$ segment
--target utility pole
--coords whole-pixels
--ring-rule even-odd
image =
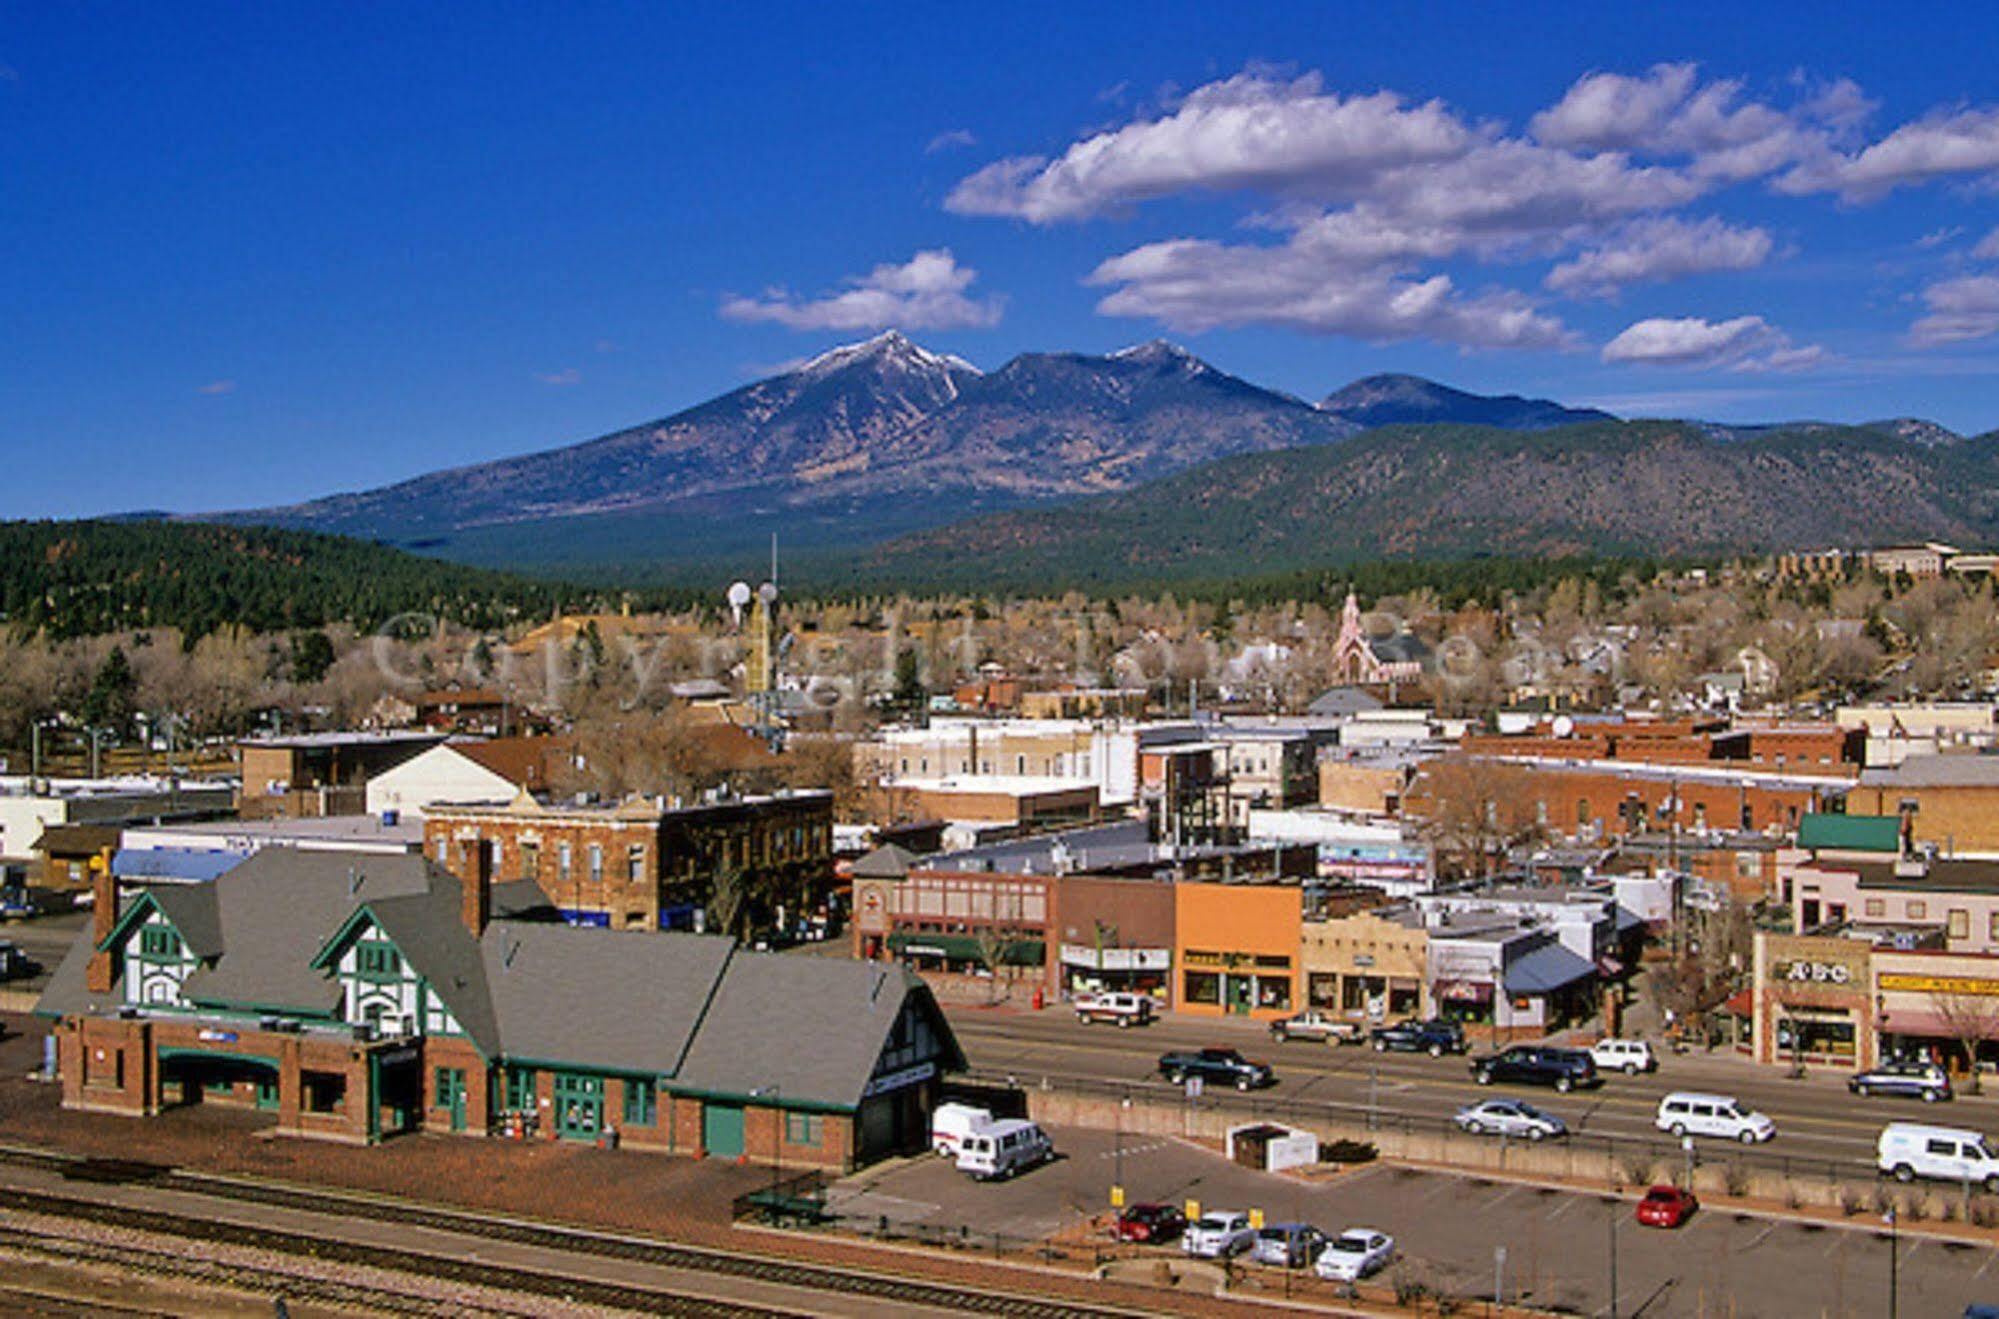
[[[1890,1292],[1888,1310],[1888,1319],[1897,1319],[1898,1303],[1898,1259],[1897,1214],[1896,1207],[1891,1204],[1886,1214],[1886,1219],[1889,1230],[1889,1272]]]

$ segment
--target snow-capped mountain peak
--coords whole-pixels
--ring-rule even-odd
[[[866,340],[838,346],[813,357],[798,368],[797,374],[822,375],[864,362],[876,360],[913,370],[977,376],[983,373],[975,366],[957,355],[936,353],[917,344],[896,329],[888,329]]]

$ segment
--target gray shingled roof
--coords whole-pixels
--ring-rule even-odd
[[[341,998],[338,983],[310,965],[323,944],[363,905],[398,896],[427,894],[432,881],[430,864],[420,856],[324,852],[277,848],[261,850],[213,882],[214,901],[219,917],[224,955],[190,975],[182,990],[192,1001],[312,1014],[330,1014]]]
[[[902,966],[743,951],[732,959],[675,1087],[742,1097],[762,1088],[774,1088],[784,1102],[852,1107],[859,1100],[906,999],[915,994],[934,1015],[937,1010],[923,981]],[[963,1067],[954,1042],[947,1045],[953,1054],[946,1067]],[[952,1041],[946,1027],[938,1035]]]
[[[906,877],[911,867],[919,858],[916,854],[894,843],[889,843],[878,847],[856,860],[851,867],[852,877],[868,879],[901,879]]]
[[[480,951],[503,1051],[509,1058],[567,1062],[586,1067],[676,1075],[735,944],[727,937],[501,922],[488,927]]]
[[[462,924],[459,883],[420,856],[317,853],[284,848],[263,850],[209,886],[162,885],[147,890],[206,964],[188,978],[192,999],[278,1011],[330,1013],[338,1008],[338,979],[311,964],[326,942],[364,906],[411,965],[432,984],[486,1057],[661,1076],[677,1089],[740,1096],[770,1086],[791,1103],[851,1107],[858,1104],[904,1003],[914,997],[945,1045],[947,1068],[965,1063],[926,986],[905,968],[832,959],[739,952],[729,937],[576,927],[517,918],[549,909],[532,883],[496,886],[493,921],[476,941]],[[92,940],[86,928],[58,966],[36,1011],[61,1016],[122,1007],[122,995],[91,995],[84,987]]]

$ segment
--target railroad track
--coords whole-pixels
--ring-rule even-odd
[[[473,1214],[403,1202],[336,1194],[298,1187],[214,1177],[136,1161],[90,1159],[33,1150],[0,1147],[0,1165],[38,1168],[77,1182],[133,1184],[251,1204],[418,1227],[586,1257],[612,1259],[812,1291],[832,1292],[887,1302],[1018,1319],[1104,1319],[1134,1315],[1131,1310],[1021,1296],[750,1254]],[[168,1214],[177,1234],[332,1259],[335,1251],[351,1253],[343,1261],[509,1288],[516,1283],[493,1281],[497,1275],[518,1271],[521,1290],[612,1307],[690,1315],[758,1313],[739,1304],[720,1304],[672,1293],[446,1260],[435,1256],[357,1245]],[[70,1197],[0,1188],[0,1207],[60,1214],[138,1230],[161,1230],[162,1216]],[[585,1288],[600,1288],[603,1299],[585,1299]]]

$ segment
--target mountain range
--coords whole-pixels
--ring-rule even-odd
[[[289,506],[203,516],[202,520],[275,525],[366,538],[469,563],[611,580],[701,579],[778,537],[819,575],[878,574],[941,552],[975,557],[1007,546],[1078,566],[1079,546],[1114,526],[1163,528],[1154,506],[1255,523],[1148,541],[1112,556],[1155,558],[1177,544],[1194,559],[1256,569],[1329,554],[1544,553],[1553,545],[1653,552],[1832,541],[1851,503],[1815,520],[1809,491],[1782,487],[1794,503],[1772,514],[1762,507],[1782,486],[1767,479],[1801,445],[1828,460],[1862,450],[1906,475],[1946,462],[1969,442],[1930,422],[1904,418],[1849,428],[1810,421],[1767,426],[1635,423],[1542,399],[1476,395],[1403,374],[1365,377],[1313,404],[1226,373],[1161,340],[1102,355],[1026,352],[989,373],[890,331],[660,419],[577,444]],[[1902,505],[1891,523],[1913,535],[1972,535],[1976,488]],[[1513,492],[1487,516],[1476,514],[1498,489]]]

